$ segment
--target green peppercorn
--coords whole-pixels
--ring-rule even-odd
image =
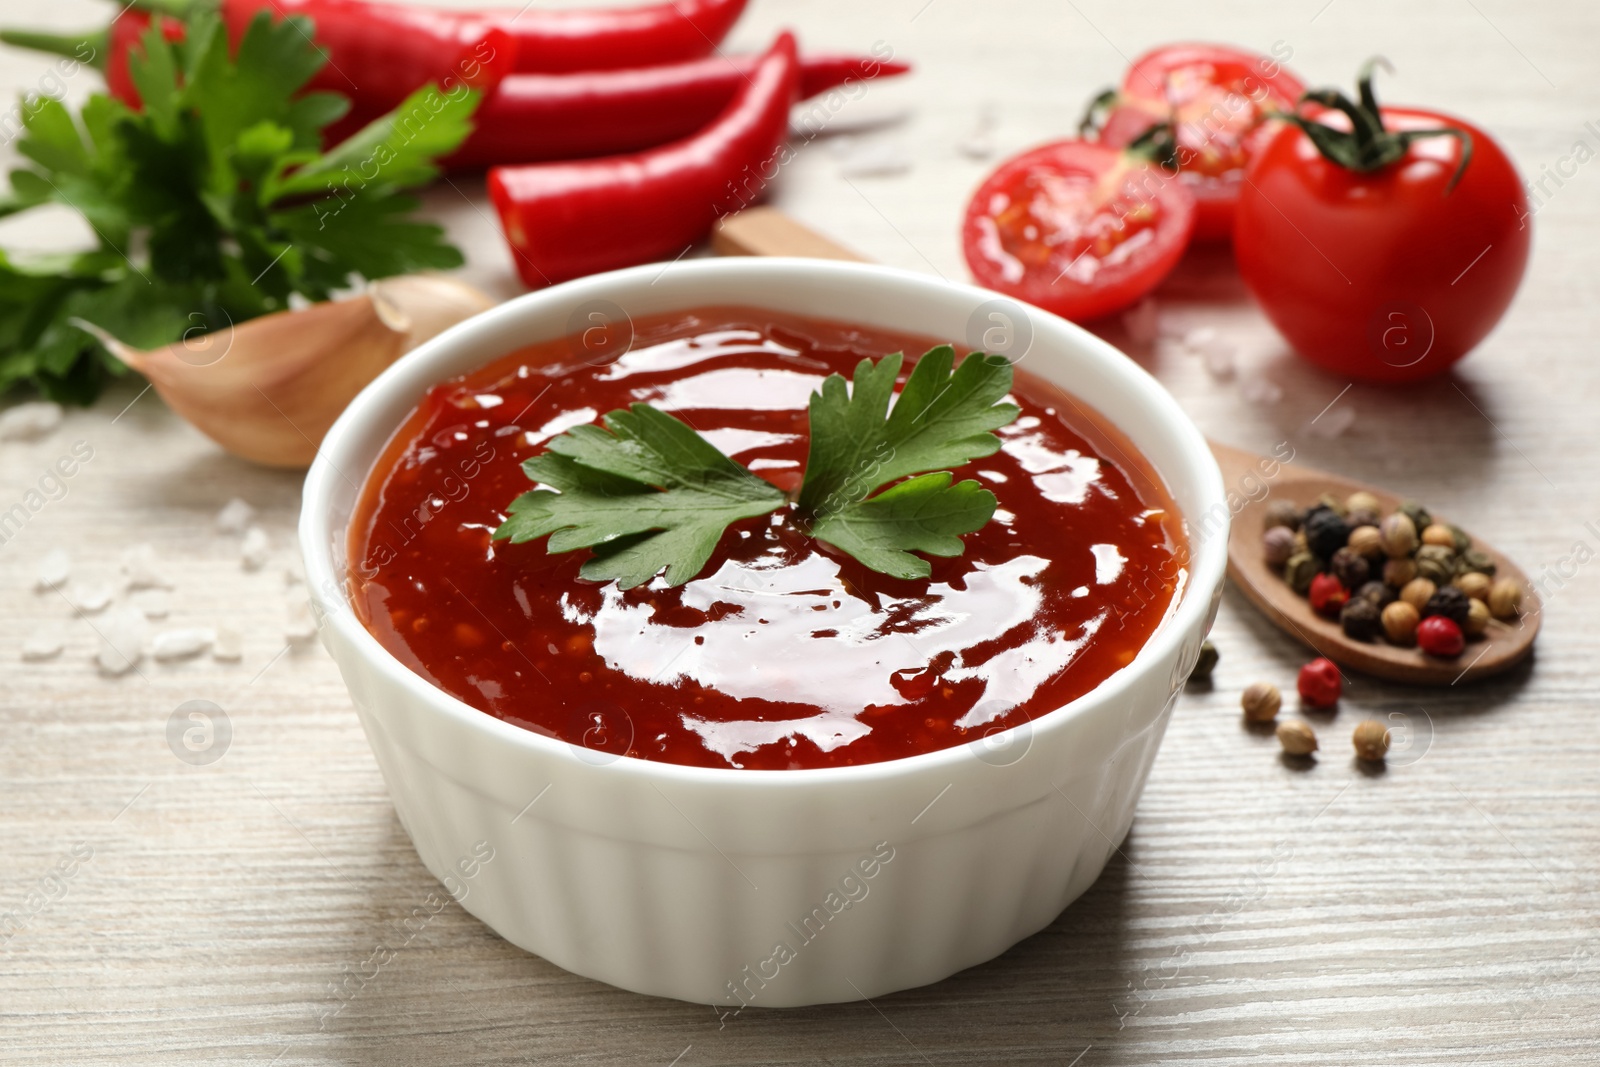
[[[1344,519],[1331,510],[1324,508],[1315,508],[1306,516],[1304,528],[1311,553],[1326,559],[1347,544],[1350,530]]]
[[[1458,561],[1458,569],[1462,572],[1471,572],[1483,574],[1492,578],[1496,570],[1496,564],[1485,552],[1474,548],[1469,548],[1460,554]]]
[[[1358,589],[1366,583],[1370,576],[1370,565],[1365,557],[1347,545],[1334,552],[1330,560],[1330,570],[1346,588],[1351,590]]]
[[[1219,654],[1213,643],[1208,640],[1203,640],[1196,662],[1188,678],[1189,683],[1208,684],[1211,680],[1211,675],[1219,660]]]
[[[1415,501],[1408,500],[1403,502],[1398,506],[1397,511],[1407,516],[1411,521],[1415,529],[1419,531],[1427,528],[1433,521],[1430,512],[1422,505]]]
[[[1263,522],[1264,528],[1284,527],[1292,532],[1299,529],[1302,519],[1302,513],[1290,500],[1276,499],[1268,503],[1265,510]]]
[[[1346,503],[1330,493],[1325,492],[1319,497],[1315,507],[1325,508],[1342,517],[1347,513]]]
[[[1449,618],[1459,626],[1465,627],[1469,617],[1471,600],[1464,591],[1454,586],[1440,586],[1426,602],[1420,614],[1424,618],[1439,615]]]
[[[1447,528],[1452,535],[1454,552],[1462,554],[1472,548],[1472,539],[1464,530],[1453,524],[1447,524]]]
[[[1415,558],[1418,576],[1428,579],[1438,585],[1447,585],[1455,574],[1455,555],[1452,549],[1439,545],[1423,545],[1417,551]]]
[[[1285,564],[1284,575],[1286,581],[1296,593],[1303,596],[1308,593],[1312,580],[1322,569],[1320,561],[1308,551],[1294,554]]]
[[[1376,637],[1383,629],[1380,608],[1369,600],[1358,597],[1350,600],[1342,608],[1340,614],[1340,623],[1344,634],[1354,640],[1367,641]]]

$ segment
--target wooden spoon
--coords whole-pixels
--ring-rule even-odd
[[[1307,599],[1295,593],[1279,573],[1264,563],[1262,541],[1266,505],[1269,500],[1289,500],[1302,510],[1327,492],[1341,499],[1361,489],[1375,495],[1386,515],[1400,503],[1400,498],[1380,488],[1210,442],[1237,511],[1233,514],[1228,545],[1228,574],[1238,587],[1270,620],[1316,652],[1340,664],[1371,675],[1405,683],[1446,685],[1473,681],[1507,670],[1529,654],[1541,622],[1541,605],[1525,575],[1506,555],[1476,537],[1473,545],[1494,560],[1497,578],[1514,579],[1524,591],[1520,617],[1512,621],[1491,620],[1484,636],[1469,639],[1464,653],[1456,659],[1433,658],[1412,647],[1399,647],[1380,640],[1365,642],[1347,638],[1337,623],[1314,614]],[[725,255],[783,255],[863,261],[861,257],[771,207],[758,207],[722,219],[712,238],[713,249]]]

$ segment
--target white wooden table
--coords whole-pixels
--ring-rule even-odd
[[[574,976],[508,945],[453,905],[411,935],[398,924],[435,889],[400,828],[334,667],[319,648],[284,645],[299,477],[234,462],[129,384],[36,443],[0,443],[0,510],[23,497],[49,463],[83,440],[94,457],[0,549],[0,916],[0,1051],[4,1063],[530,1063],[749,1064],[1539,1063],[1600,1061],[1600,723],[1596,706],[1600,523],[1600,360],[1600,164],[1585,165],[1543,199],[1531,270],[1508,320],[1453,378],[1408,392],[1345,385],[1286,354],[1223,261],[1192,260],[1161,294],[1162,313],[1183,328],[1210,324],[1239,345],[1237,376],[1224,381],[1169,345],[1135,352],[1213,437],[1262,451],[1287,438],[1305,461],[1392,486],[1457,516],[1520,559],[1547,591],[1545,629],[1532,665],[1474,689],[1414,690],[1358,680],[1324,735],[1324,759],[1307,772],[1280,763],[1274,741],[1240,726],[1236,693],[1258,677],[1288,685],[1304,654],[1230,593],[1214,634],[1223,656],[1214,687],[1181,700],[1128,842],[1095,887],[1045,931],[996,960],[935,986],[867,1003],[743,1015],[722,1028],[710,1008],[634,996]],[[864,49],[881,39],[920,67],[917,77],[874,88],[841,119],[910,113],[900,124],[811,142],[784,175],[776,202],[870,258],[964,278],[955,231],[965,197],[989,164],[959,151],[984,123],[1000,154],[1070,131],[1083,100],[1150,44],[1189,37],[1293,48],[1292,66],[1318,84],[1346,84],[1367,55],[1383,52],[1398,70],[1379,84],[1385,98],[1455,109],[1495,132],[1533,178],[1584,141],[1600,150],[1599,7],[1581,2],[1286,0],[1248,2],[1024,0],[756,0],[732,43],[751,50],[787,23],[812,47]],[[150,542],[177,579],[166,626],[232,624],[245,634],[243,662],[146,663],[120,679],[93,669],[94,617],[78,620],[64,595],[32,590],[39,559],[56,546],[72,553],[74,587],[113,576],[123,547]],[[508,296],[516,286],[478,180],[455,179],[426,198],[469,254],[468,277]],[[224,758],[203,767],[175,759],[165,732],[175,708],[193,698],[220,704],[234,731]],[[272,563],[248,573],[212,516],[233,495],[253,503],[274,540]],[[1350,726],[1368,715],[1409,724],[1411,741],[1380,774],[1356,768],[1345,745]],[[5,247],[57,247],[83,237],[62,215],[0,223]],[[36,7],[9,0],[2,21],[86,26],[110,9],[81,0]],[[0,51],[0,89],[37,88],[48,62]],[[66,651],[50,663],[21,663],[22,641],[52,627],[66,634]],[[910,162],[901,175],[854,174],[866,151]],[[1332,439],[1307,429],[1332,404],[1355,418]],[[347,983],[381,945],[396,955],[373,979]]]

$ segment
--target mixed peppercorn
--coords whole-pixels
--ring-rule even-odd
[[[1263,557],[1318,614],[1338,621],[1346,637],[1361,641],[1382,640],[1441,658],[1460,656],[1468,639],[1483,635],[1492,619],[1508,620],[1518,616],[1522,594],[1518,582],[1495,578],[1495,564],[1459,527],[1435,521],[1424,506],[1407,501],[1385,516],[1375,495],[1359,491],[1341,501],[1328,494],[1305,511],[1286,500],[1273,501],[1266,508]]]

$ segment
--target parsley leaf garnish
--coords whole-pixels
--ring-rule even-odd
[[[290,296],[323,301],[358,280],[461,265],[462,257],[437,226],[414,219],[417,202],[403,191],[437,175],[433,160],[454,150],[470,131],[478,93],[425,86],[397,108],[324,153],[323,129],[347,113],[350,102],[338,94],[303,90],[327,57],[315,46],[312,21],[260,11],[234,46],[216,14],[197,4],[180,41],[170,41],[152,24],[128,64],[142,103],[137,111],[103,93],[91,96],[76,115],[54,98],[35,96],[19,104],[24,130],[16,145],[26,165],[10,173],[11,196],[0,196],[0,217],[53,203],[82,214],[95,238],[94,250],[24,262],[0,256],[0,393],[26,382],[54,399],[87,404],[123,366],[74,321],[82,320],[139,348],[152,348],[290,307]]]
[[[786,494],[729,459],[686,424],[646,404],[635,404],[629,409],[612,411],[603,417],[604,429],[592,425],[575,428],[551,440],[548,451],[524,461],[523,469],[529,478],[560,492],[541,489],[522,494],[511,503],[508,518],[493,535],[517,543],[549,535],[548,551],[555,553],[590,547],[594,554],[579,571],[583,577],[601,581],[614,579],[625,589],[648,581],[665,567],[668,585],[681,585],[693,578],[706,563],[729,523],[770,513],[787,503]]]
[[[932,565],[913,553],[950,557],[963,553],[962,535],[977,531],[993,517],[997,498],[973,480],[954,483],[947,469],[997,452],[1001,444],[993,432],[1016,418],[1019,408],[1003,401],[1012,384],[1012,366],[1002,356],[974,353],[955,368],[953,348],[940,345],[918,360],[897,400],[893,391],[903,359],[899,353],[857,365],[852,387],[841,374],[830,375],[809,402],[810,440],[805,475],[795,500],[731,460],[687,425],[643,402],[604,415],[601,426],[581,426],[551,439],[546,451],[523,462],[523,471],[543,487],[517,496],[493,538],[520,543],[548,536],[547,550],[555,554],[588,547],[594,555],[580,569],[581,576],[632,588],[664,571],[667,586],[680,586],[699,574],[729,524],[789,507],[811,535],[853,556],[870,569],[899,578],[927,578]]]

